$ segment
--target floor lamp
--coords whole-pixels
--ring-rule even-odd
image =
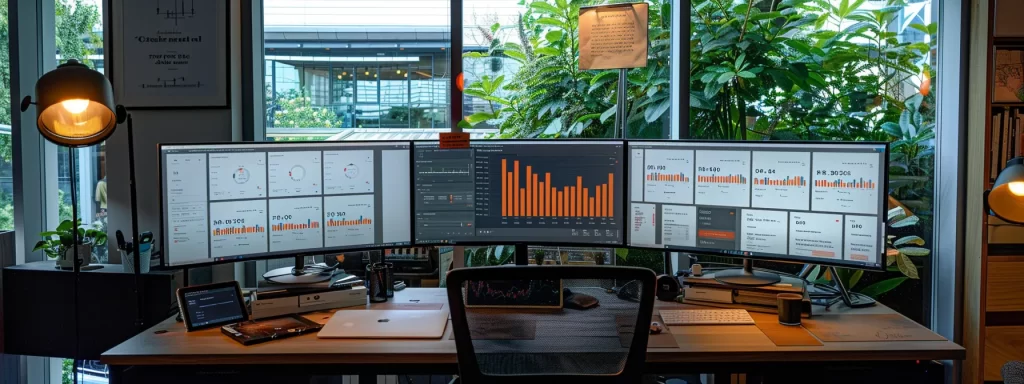
[[[41,135],[55,144],[69,148],[69,166],[73,177],[75,168],[75,155],[73,149],[95,145],[105,140],[112,134],[118,123],[124,120],[123,108],[115,107],[111,83],[100,73],[75,60],[70,61],[45,74],[35,84],[35,103],[30,96],[26,96],[21,103],[21,111],[25,112],[32,103],[36,105],[37,118],[36,124]],[[77,364],[79,352],[79,328],[78,321],[79,303],[78,290],[81,267],[78,249],[79,242],[77,197],[75,181],[72,176],[71,189],[73,233],[73,244],[72,248],[74,281],[73,288],[73,302],[75,337],[73,375],[77,382]],[[134,225],[134,182],[132,187],[133,227]],[[139,265],[136,254],[136,272]]]

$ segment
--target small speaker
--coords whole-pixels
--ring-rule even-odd
[[[675,277],[664,274],[659,276],[656,281],[657,290],[656,292],[656,296],[659,300],[666,301],[674,301],[676,297],[680,294],[680,285],[678,281]]]

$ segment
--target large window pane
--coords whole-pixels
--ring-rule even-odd
[[[891,142],[889,205],[891,244],[888,273],[841,271],[838,276],[858,291],[880,299],[885,304],[918,321],[926,321],[930,272],[929,254],[932,241],[932,211],[936,104],[934,86],[938,2],[929,1],[875,1],[803,0],[759,3],[748,9],[748,1],[718,0],[693,0],[691,9],[689,138],[736,140],[874,140]],[[792,271],[800,266],[772,265],[772,268]]]
[[[59,220],[68,220],[72,219],[71,198],[71,183],[74,182],[77,189],[78,215],[82,225],[106,231],[107,223],[107,186],[105,160],[105,144],[71,150],[58,146],[58,167],[57,171],[59,194]],[[59,65],[73,58],[100,72],[104,72],[103,49],[102,0],[55,0],[56,45],[57,49],[55,58]],[[97,246],[93,248],[92,263],[106,263],[108,259],[107,246]],[[76,169],[71,169],[68,156],[73,153],[76,161]]]
[[[8,13],[7,3],[5,1],[0,12],[0,28],[2,28],[4,38],[0,43],[0,83],[0,99],[7,101],[0,104],[0,231],[14,230],[13,189],[13,172],[12,168],[13,156],[11,130],[12,119],[11,98],[10,48],[7,36],[9,36]]]
[[[613,138],[619,70],[579,70],[579,7],[615,3],[617,1],[567,1],[465,0],[463,66],[466,86],[463,111],[469,127],[499,127],[501,137],[574,137]],[[649,0],[649,36],[650,46],[647,67],[628,70],[627,100],[628,138],[667,138],[671,121],[671,74],[669,58],[672,33],[670,0]]]
[[[264,0],[265,84],[267,105],[266,124],[268,140],[319,140],[338,139],[340,133],[353,128],[382,130],[393,128],[448,128],[448,93],[452,76],[448,70],[450,51],[450,0],[381,0],[370,2],[341,1],[329,2],[297,2],[286,0]]]

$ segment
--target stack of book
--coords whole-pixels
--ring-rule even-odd
[[[724,284],[715,280],[713,273],[707,273],[699,277],[691,276],[683,279],[683,303],[723,308],[745,309],[749,311],[768,313],[777,313],[777,301],[776,296],[781,293],[795,293],[804,296],[802,309],[803,317],[809,317],[813,314],[810,298],[807,292],[805,283],[800,279],[784,276],[779,284],[755,287],[747,287]]]

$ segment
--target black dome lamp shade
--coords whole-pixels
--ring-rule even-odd
[[[1017,224],[1024,224],[1024,157],[1018,157],[1008,161],[1005,168],[1000,173],[991,190],[987,192],[986,201],[989,210],[996,216],[1005,221]]]
[[[119,120],[123,120],[116,112],[112,88],[108,80],[100,73],[75,60],[70,60],[54,70],[45,74],[37,81],[35,89],[37,110],[37,125],[40,132],[46,139],[59,145],[70,147],[82,147],[96,144],[108,138],[113,132]],[[22,101],[22,111],[26,110],[31,102],[30,96]]]

